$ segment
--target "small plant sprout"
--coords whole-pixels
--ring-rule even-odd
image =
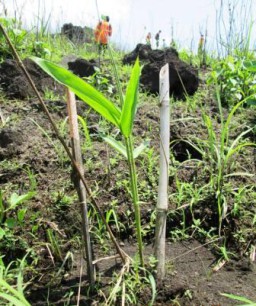
[[[81,99],[108,121],[118,128],[124,137],[125,147],[129,168],[132,197],[134,208],[138,248],[141,266],[144,266],[141,226],[140,210],[137,183],[137,178],[134,159],[134,152],[132,132],[133,126],[137,105],[137,96],[141,69],[139,64],[139,60],[137,59],[132,70],[125,97],[124,102],[119,104],[123,105],[121,109],[103,95],[97,90],[83,80],[67,70],[53,63],[36,57],[31,57],[43,70],[60,83],[68,87],[72,91]],[[113,144],[115,142],[112,138]],[[124,97],[120,97],[121,100]]]

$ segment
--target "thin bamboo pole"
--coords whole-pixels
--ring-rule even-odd
[[[89,229],[89,224],[87,208],[86,197],[86,189],[78,175],[75,175],[74,183],[78,196],[81,207],[82,225],[82,233],[83,237],[86,257],[87,269],[87,273],[91,286],[95,283],[94,269],[92,261],[93,259],[91,243]],[[69,121],[71,142],[72,148],[72,153],[75,161],[76,161],[80,171],[84,176],[84,171],[81,152],[79,132],[78,126],[76,102],[74,93],[67,89],[67,106]],[[76,173],[75,168],[73,173]]]
[[[170,129],[169,106],[169,65],[167,64],[161,68],[159,76],[160,100],[160,172],[158,190],[158,194],[156,223],[155,246],[155,256],[157,260],[157,279],[161,281],[165,275],[165,249],[166,227],[166,221],[168,206],[168,184],[169,156],[169,147]]]

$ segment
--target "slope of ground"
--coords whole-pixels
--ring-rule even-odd
[[[51,128],[48,120],[41,107],[35,99],[17,100],[9,100],[2,95],[0,102],[1,125],[0,138],[0,160],[1,166],[0,183],[5,203],[14,191],[21,195],[33,190],[36,194],[21,207],[26,208],[24,218],[17,223],[0,242],[0,250],[6,265],[17,259],[21,259],[27,254],[27,260],[33,268],[26,267],[24,271],[25,279],[28,283],[26,294],[32,305],[64,305],[74,305],[79,289],[81,260],[80,216],[75,191],[72,183],[70,162]],[[158,295],[154,305],[232,305],[236,303],[220,295],[223,292],[244,296],[252,300],[256,300],[256,281],[255,262],[249,260],[249,246],[255,245],[255,231],[250,223],[243,225],[229,215],[223,225],[226,236],[226,246],[235,253],[219,271],[212,272],[221,256],[215,251],[224,244],[215,237],[211,243],[210,238],[199,234],[198,229],[194,227],[193,218],[202,220],[201,229],[208,233],[215,226],[216,232],[216,202],[213,195],[209,194],[196,203],[193,217],[189,208],[180,215],[174,196],[170,196],[170,203],[167,228],[167,272],[166,279],[158,289]],[[107,213],[113,208],[117,217],[118,223],[112,218],[112,228],[124,250],[132,257],[136,252],[133,210],[129,196],[128,168],[124,160],[104,143],[99,134],[108,130],[116,134],[115,130],[109,126],[83,103],[78,102],[79,112],[86,120],[91,139],[86,139],[81,131],[83,154],[86,178],[103,211]],[[142,222],[144,233],[145,255],[153,255],[152,243],[154,235],[154,209],[156,201],[158,173],[159,121],[159,107],[155,105],[158,98],[142,96],[147,102],[140,105],[136,118],[134,130],[136,145],[146,138],[150,140],[149,149],[137,161],[139,188],[142,204]],[[170,172],[170,195],[177,193],[177,180],[187,182],[207,183],[209,173],[203,171],[194,160],[203,160],[202,155],[186,140],[196,136],[201,139],[208,139],[207,130],[202,122],[201,110],[197,107],[187,109],[185,104],[176,103],[171,106],[171,140],[175,141],[172,147],[172,163],[181,163],[174,175]],[[84,267],[81,280],[82,289],[80,305],[100,305],[109,289],[109,284],[113,281],[112,272],[119,271],[121,264],[119,259],[109,259],[99,263],[97,269],[99,284],[97,292],[88,299],[86,271]],[[89,199],[88,203],[92,220],[92,233],[95,257],[112,255],[116,253]],[[68,144],[65,97],[45,102]],[[242,155],[238,155],[232,165],[255,174],[255,157],[253,149],[249,147]],[[207,98],[206,104],[218,129],[219,119],[214,102]],[[151,298],[150,286],[140,293],[140,305],[148,305]],[[238,229],[251,231],[244,242],[232,236]],[[255,187],[252,187],[248,212],[255,212]],[[255,175],[243,179],[245,184],[256,185]],[[7,213],[4,218],[17,218],[18,208]],[[235,137],[245,128],[242,124],[230,132]],[[255,113],[247,111],[247,120],[255,123]],[[183,215],[187,216],[186,222],[187,230],[182,231]],[[241,179],[234,178],[232,182],[234,186],[241,183]],[[241,112],[234,125],[243,120]],[[187,164],[182,162],[192,159]],[[251,134],[252,141],[255,135]]]

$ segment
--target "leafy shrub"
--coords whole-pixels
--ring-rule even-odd
[[[16,19],[12,18],[0,18],[0,23],[4,26],[7,33],[16,50],[19,51],[26,48],[25,38],[27,34],[27,32],[20,27],[20,23],[18,23]],[[2,32],[0,30],[0,59],[1,61],[7,58],[10,58],[12,53],[8,45]]]
[[[50,55],[49,45],[47,41],[37,40],[35,34],[29,32],[23,29],[21,23],[14,18],[0,18],[0,21],[4,28],[9,38],[17,52],[25,56],[28,54],[33,54],[44,58]],[[0,61],[4,60],[12,57],[12,52],[1,30],[0,32]]]
[[[247,69],[248,58],[241,58],[234,56],[228,56],[224,59],[216,62],[213,66],[213,70],[208,80],[208,84],[216,83],[219,86],[221,103],[224,106],[232,107],[238,102],[254,94],[256,95],[256,78],[255,73]]]

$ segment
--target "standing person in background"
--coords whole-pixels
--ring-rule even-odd
[[[110,23],[109,22],[110,19],[109,16],[105,16],[107,17],[101,19],[103,20],[99,22],[94,32],[95,38],[95,42],[98,44],[99,52],[100,53],[105,51],[108,45],[108,40],[109,38],[112,34],[112,27]]]
[[[165,38],[164,40],[163,38],[162,47],[164,49],[167,47],[166,42]]]
[[[205,41],[204,36],[205,35],[201,34],[198,45],[198,55],[200,64],[200,68],[202,66],[203,62],[204,49]]]
[[[151,33],[149,32],[146,37],[146,43],[147,45],[151,46]]]
[[[156,44],[156,48],[160,47],[159,46],[159,43],[161,31],[160,29],[155,36]]]

